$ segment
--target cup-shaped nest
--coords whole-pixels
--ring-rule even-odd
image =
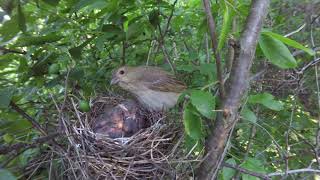
[[[66,108],[65,112],[61,112],[59,117],[60,127],[64,134],[63,148],[64,152],[57,152],[62,160],[61,173],[59,177],[63,177],[67,179],[175,179],[183,179],[192,177],[194,163],[199,162],[192,153],[185,150],[184,145],[184,136],[183,125],[180,113],[154,113],[146,111],[136,102],[117,96],[100,96],[90,102],[91,106],[90,112],[85,113],[78,110],[78,105],[74,98],[66,99],[65,104]]]

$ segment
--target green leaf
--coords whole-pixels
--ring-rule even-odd
[[[88,39],[80,45],[76,47],[72,48],[71,48],[68,50],[70,54],[73,57],[71,58],[77,59],[81,59],[82,51],[82,49],[92,41],[95,37],[92,37]]]
[[[233,21],[234,11],[233,12],[232,7],[229,7],[228,4],[223,1],[220,2],[223,2],[224,7],[223,10],[223,19],[222,26],[219,38],[218,47],[218,51],[220,51],[226,43],[226,40],[228,36],[231,29],[232,19]],[[229,4],[233,4],[233,0],[230,0]]]
[[[283,69],[292,68],[296,67],[297,63],[295,59],[292,55],[287,47],[280,41],[270,36],[265,34],[261,34],[259,40],[259,44],[264,54],[269,61],[275,65]]]
[[[10,87],[2,89],[0,89],[0,108],[7,108],[9,106],[11,99],[12,96],[14,92],[14,89]]]
[[[144,25],[144,24],[140,22],[137,22],[133,23],[128,26],[128,30],[126,34],[127,41],[128,40],[129,40],[137,37],[142,34],[142,32],[144,28],[143,29]]]
[[[214,117],[215,101],[215,99],[213,95],[208,92],[206,92],[198,90],[194,90],[192,91],[191,92],[191,97],[190,95],[192,105],[203,115],[208,118],[211,119]]]
[[[72,13],[77,12],[83,8],[84,8],[93,4],[99,3],[102,2],[103,4],[104,0],[80,0],[72,9],[70,13]],[[101,8],[103,8],[106,6],[101,6]]]
[[[256,103],[261,104],[270,109],[277,111],[279,111],[283,109],[283,104],[280,102],[276,100],[274,100],[274,98],[271,94],[267,93],[261,93],[263,94],[251,95],[250,94],[249,98],[248,102],[251,103],[255,104]]]
[[[18,39],[17,46],[24,46],[37,45],[41,45],[46,43],[50,43],[58,41],[64,37],[59,35],[58,35],[54,33],[51,33],[46,35],[40,36],[22,36]]]
[[[8,144],[9,144],[14,141],[15,138],[11,135],[11,134],[7,133],[3,135],[3,140]]]
[[[259,173],[266,173],[266,172],[263,165],[260,160],[252,158],[249,157],[241,166],[242,168],[246,169]],[[246,174],[242,173],[244,174],[241,174],[243,180],[259,180],[259,178]]]
[[[196,70],[194,65],[189,64],[187,65],[181,65],[177,66],[177,70],[180,71],[184,71],[190,73]]]
[[[187,151],[190,152],[193,148],[193,152],[201,152],[199,151],[203,150],[204,146],[203,148],[203,144],[201,140],[197,140],[192,138],[187,134],[185,134],[184,137],[184,144]]]
[[[215,81],[217,80],[216,75],[216,67],[214,63],[208,63],[210,64],[204,63],[206,64],[201,64],[199,68],[201,74],[206,75],[209,77],[209,81]]]
[[[310,55],[312,56],[316,53],[312,50],[313,49],[307,48],[301,44],[291,39],[285,37],[279,34],[274,33],[269,31],[264,31],[261,33],[272,37],[288,45],[297,49],[303,50],[304,51]]]
[[[158,24],[160,23],[160,19],[159,17],[160,13],[158,9],[151,11],[148,17],[149,19],[150,24],[155,28],[157,28]]]
[[[75,68],[71,70],[69,76],[70,79],[73,80],[79,80],[83,79],[83,78],[85,74],[83,69],[79,68]]]
[[[20,0],[18,0],[17,13],[17,17],[19,29],[23,32],[26,32],[26,20],[22,9],[21,6]]]
[[[77,47],[71,48],[68,50],[73,59],[80,59],[81,58],[82,50],[83,48],[78,46]]]
[[[235,175],[236,171],[234,169],[226,167],[223,167],[222,172],[223,180],[228,180],[233,179],[231,178]],[[226,161],[226,162],[230,164],[236,165],[236,161],[232,158],[231,158]]]
[[[9,54],[4,54],[0,56],[0,70],[2,70],[9,67],[9,66],[12,62],[19,57],[19,55],[13,54],[7,53]]]
[[[111,24],[104,24],[101,29],[101,31],[112,34],[113,35],[115,35],[121,33],[122,31],[117,25]]]
[[[8,41],[17,35],[20,30],[18,24],[17,19],[19,19],[15,16],[13,16],[11,20],[4,22],[3,24],[0,28],[0,40],[3,42]]]
[[[44,2],[52,6],[57,6],[59,4],[60,0],[41,0]]]
[[[111,40],[118,41],[123,40],[125,36],[124,32],[116,25],[112,24],[106,24],[102,26],[101,31],[104,32],[100,37],[101,38],[105,41],[107,40]],[[99,42],[99,39],[98,40]]]
[[[193,107],[189,102],[185,107],[183,115],[185,131],[192,139],[198,140],[201,138],[202,134],[202,128],[201,121],[200,117],[195,114],[195,111]]]
[[[0,169],[0,180],[17,180],[17,178],[9,171],[5,169]]]
[[[241,115],[242,119],[247,120],[254,123],[257,121],[257,118],[254,112],[253,112],[247,107],[246,107],[241,111]]]

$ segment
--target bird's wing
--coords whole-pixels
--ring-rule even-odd
[[[176,79],[174,76],[163,70],[158,68],[146,68],[145,72],[143,77],[140,77],[144,79],[141,82],[148,88],[152,90],[158,91],[169,92],[174,92],[179,93],[185,90],[186,89],[186,85],[182,82]]]

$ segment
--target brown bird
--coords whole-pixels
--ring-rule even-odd
[[[149,110],[158,111],[166,110],[173,107],[177,102],[178,98],[182,92],[186,89],[186,85],[180,81],[176,79],[173,75],[161,69],[156,67],[144,66],[135,67],[123,66],[115,71],[112,77],[111,84],[118,84],[120,87],[136,96],[140,103]]]

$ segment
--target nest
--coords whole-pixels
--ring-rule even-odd
[[[142,115],[150,121],[149,127],[141,129],[136,133],[129,137],[111,138],[94,132],[92,127],[95,120],[105,106],[115,106],[125,99],[121,97],[104,95],[97,98],[91,102],[91,111],[87,113],[82,113],[78,108],[78,106],[74,98],[66,99],[65,104],[66,113],[60,113],[60,128],[63,132],[65,137],[63,145],[64,152],[58,152],[58,159],[62,159],[62,164],[60,172],[59,179],[164,179],[184,179],[193,175],[193,163],[198,162],[197,157],[190,152],[185,152],[185,148],[183,148],[184,136],[181,118],[181,115],[173,114],[146,113]]]

